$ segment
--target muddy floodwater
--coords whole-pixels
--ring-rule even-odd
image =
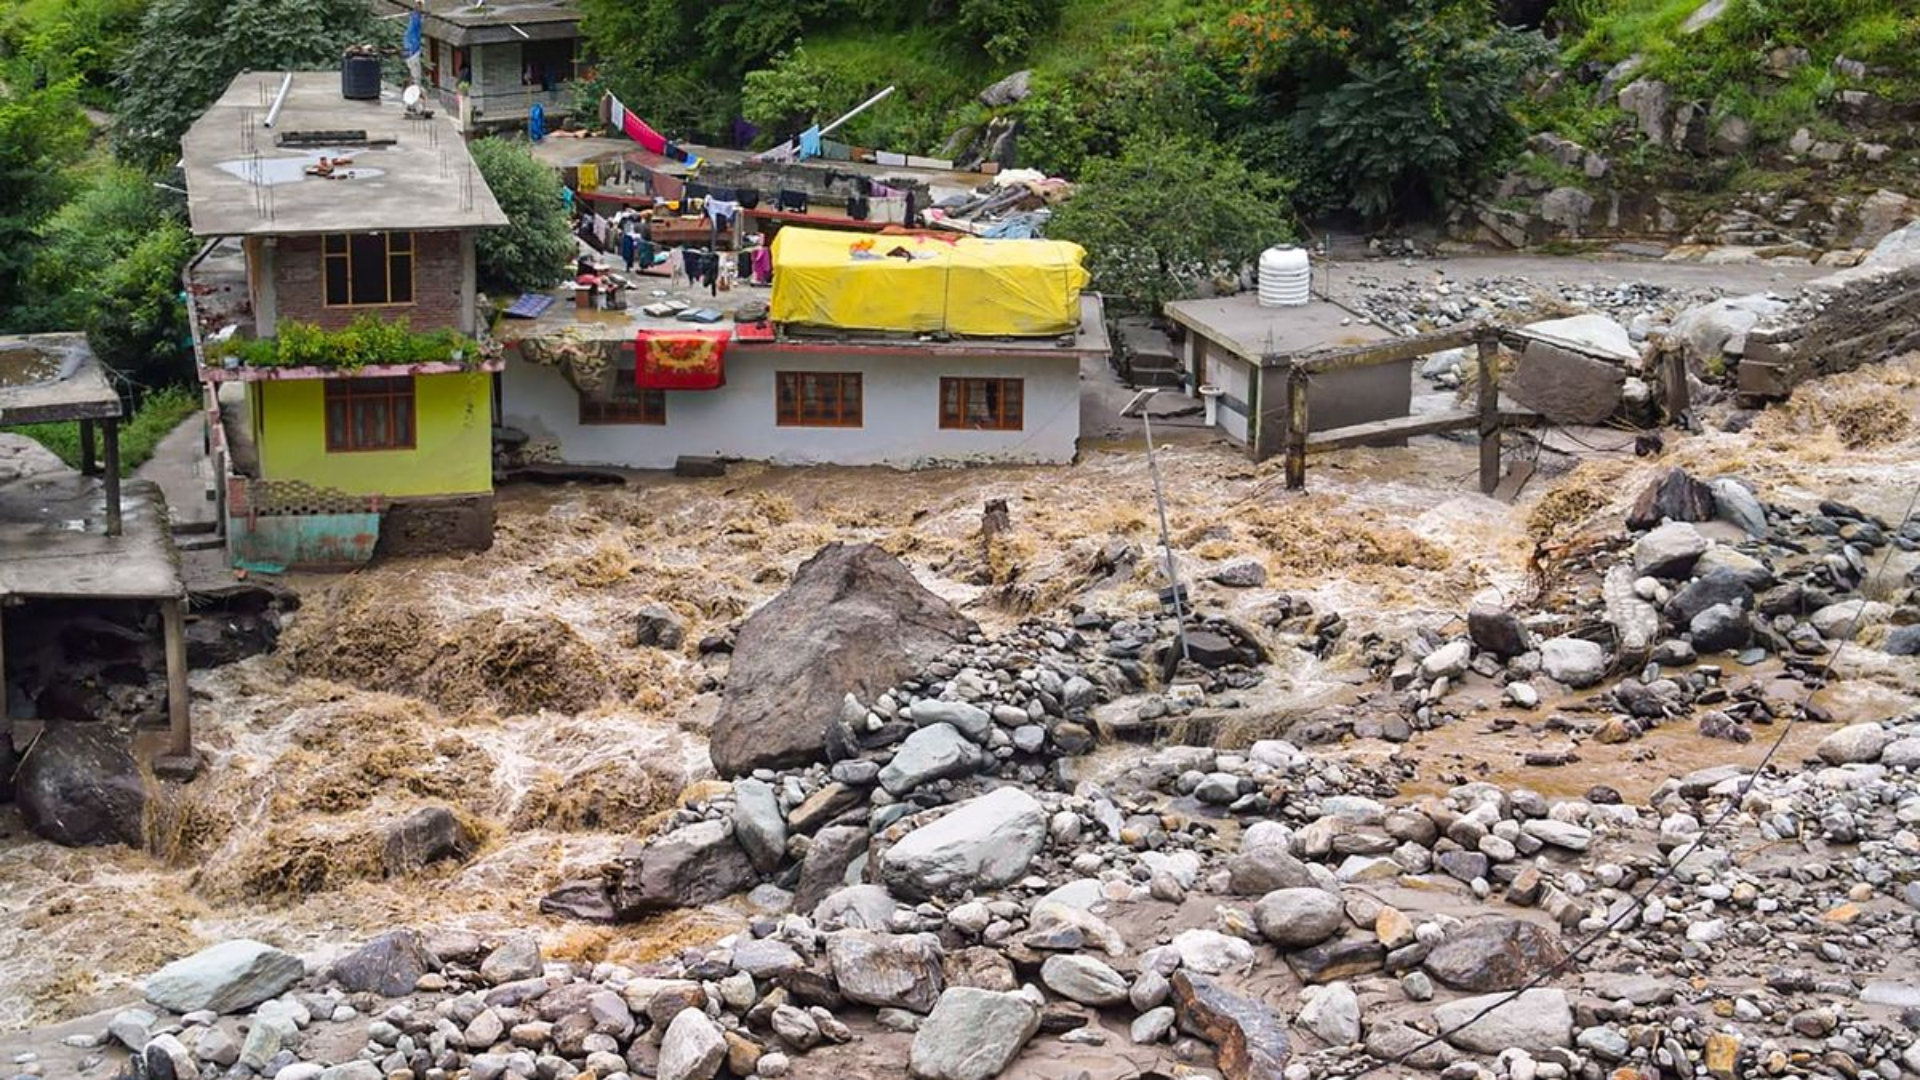
[[[696,648],[778,592],[800,562],[830,540],[873,541],[903,558],[927,586],[991,631],[1077,604],[1116,614],[1153,612],[1161,579],[1146,456],[1136,446],[1090,446],[1074,467],[928,471],[743,466],[710,481],[644,476],[623,487],[503,489],[495,547],[482,555],[391,560],[354,574],[291,579],[304,601],[273,654],[193,675],[196,729],[209,765],[200,778],[153,801],[149,849],[66,850],[31,838],[10,810],[0,820],[0,1029],[70,1019],[130,998],[130,985],[166,961],[223,938],[245,936],[320,956],[397,925],[537,930],[549,956],[645,960],[741,926],[745,915],[725,910],[673,914],[631,927],[590,927],[542,917],[534,905],[543,891],[594,869],[711,777],[705,744],[726,662]],[[1555,583],[1550,564],[1584,535],[1619,530],[1623,509],[1657,469],[1681,463],[1703,478],[1738,473],[1787,506],[1835,498],[1896,520],[1920,477],[1920,438],[1883,405],[1915,406],[1916,366],[1910,361],[1810,389],[1745,432],[1675,437],[1660,461],[1601,454],[1581,466],[1551,453],[1513,505],[1477,494],[1475,446],[1442,439],[1315,458],[1306,495],[1284,492],[1279,471],[1192,432],[1174,436],[1162,459],[1175,549],[1187,575],[1230,558],[1256,557],[1268,572],[1261,588],[1192,587],[1201,607],[1252,624],[1285,593],[1344,616],[1349,630],[1327,657],[1280,648],[1264,683],[1247,694],[1261,712],[1277,716],[1393,700],[1360,655],[1367,636],[1402,637],[1422,627],[1453,634],[1476,599],[1523,606]],[[1399,744],[1364,739],[1328,751],[1407,762],[1406,800],[1478,779],[1571,798],[1603,783],[1640,802],[1669,776],[1707,765],[1758,761],[1774,732],[1762,726],[1748,745],[1706,740],[1685,724],[1612,746],[1582,741],[1575,761],[1530,767],[1526,755],[1571,748],[1554,715],[1579,715],[1579,695],[1520,713],[1471,680],[1458,689],[1464,719]],[[459,866],[391,879],[382,870],[379,840],[387,824],[427,805],[451,807],[478,846]],[[1818,702],[1838,721],[1886,718],[1918,701],[1909,669],[1840,666]],[[634,614],[646,603],[666,604],[687,622],[686,645],[670,652],[633,643]],[[1014,528],[998,546],[982,546],[981,508],[1005,498]],[[1098,569],[1114,544],[1137,551],[1131,575],[1113,582]],[[1823,733],[1808,725],[1780,753],[1798,763]],[[1778,670],[1729,664],[1726,678],[1770,684]],[[1134,747],[1102,749],[1098,768],[1123,768]],[[0,354],[0,382],[15,377],[18,361]]]

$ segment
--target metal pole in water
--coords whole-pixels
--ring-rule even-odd
[[[1157,456],[1151,433],[1150,399],[1159,392],[1159,388],[1149,388],[1139,392],[1120,413],[1123,417],[1137,409],[1143,421],[1151,480],[1153,488],[1165,561],[1165,571],[1169,582],[1176,620],[1176,639],[1181,660],[1190,660],[1184,624],[1184,597],[1171,544],[1163,488],[1157,466]]]

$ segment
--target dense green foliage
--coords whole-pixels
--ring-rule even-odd
[[[137,467],[151,458],[158,443],[200,408],[201,400],[197,389],[175,385],[146,395],[132,415],[119,427],[120,473],[129,477]],[[77,421],[4,427],[0,431],[35,439],[69,466],[77,468],[81,465],[81,447]]]
[[[126,53],[114,142],[117,154],[129,161],[152,165],[169,163],[177,156],[179,138],[240,72],[333,67],[347,46],[357,44],[397,44],[398,24],[376,20],[365,0],[151,0],[138,35]]]
[[[478,266],[483,288],[510,293],[547,288],[566,277],[576,250],[562,198],[562,185],[556,173],[533,158],[524,145],[493,137],[475,141],[470,148],[481,174],[511,223],[506,227],[481,231],[476,241]]]
[[[246,367],[310,367],[355,370],[376,364],[405,364],[477,361],[479,354],[477,343],[450,329],[413,333],[405,319],[389,320],[373,314],[362,314],[342,330],[327,330],[313,324],[290,320],[280,322],[272,339],[234,339],[209,348],[210,360],[218,362],[231,359]]]
[[[1263,248],[1293,237],[1280,183],[1250,171],[1240,162],[1200,144],[1138,138],[1115,157],[1089,160],[1078,196],[1062,206],[1050,223],[1049,236],[1078,242],[1087,249],[1094,287],[1129,308],[1156,312],[1164,302],[1191,294],[1194,286],[1217,277],[1231,277],[1256,258]]]

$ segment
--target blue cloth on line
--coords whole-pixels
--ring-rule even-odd
[[[412,57],[419,55],[423,49],[423,19],[421,10],[416,8],[410,16],[404,39],[403,56]]]
[[[804,158],[820,157],[822,151],[821,146],[822,136],[819,125],[815,124],[798,135],[799,157]]]

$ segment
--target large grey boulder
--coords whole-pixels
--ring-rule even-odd
[[[1751,329],[1784,313],[1788,307],[1785,302],[1764,294],[1752,294],[1717,300],[1687,309],[1674,322],[1670,337],[1682,343],[1686,355],[1699,363],[1744,350],[1744,339]]]
[[[1434,947],[1425,960],[1426,970],[1442,982],[1457,989],[1476,992],[1512,990],[1528,982],[1564,958],[1564,950],[1557,935],[1527,921],[1496,917],[1475,921]]]
[[[1598,683],[1607,673],[1607,661],[1604,649],[1595,643],[1573,637],[1557,637],[1542,642],[1540,646],[1542,669],[1549,678],[1575,689],[1582,689]]]
[[[1538,988],[1527,990],[1483,1018],[1451,1034],[1447,1041],[1461,1050],[1494,1056],[1514,1047],[1535,1055],[1572,1045],[1574,1017],[1565,992],[1559,989]],[[1504,994],[1489,994],[1447,1002],[1434,1010],[1433,1019],[1441,1031],[1451,1031],[1508,997]]]
[[[1632,549],[1632,560],[1636,573],[1657,578],[1676,579],[1687,576],[1699,557],[1709,549],[1710,542],[1692,523],[1671,521],[1652,529],[1637,540]]]
[[[845,930],[828,937],[827,956],[840,991],[848,999],[879,1008],[903,1008],[924,1014],[934,1007],[943,989],[943,953],[937,937],[931,934],[896,935],[864,930]]]
[[[1832,765],[1857,764],[1868,764],[1878,761],[1886,748],[1895,741],[1896,735],[1878,723],[1864,722],[1845,726],[1823,738],[1817,746],[1816,752],[1821,760]]]
[[[145,999],[152,1004],[179,1014],[205,1010],[221,1013],[239,1012],[284,992],[301,979],[305,968],[298,957],[263,943],[242,938],[223,942],[168,964],[145,981]]]
[[[936,780],[967,775],[977,767],[980,754],[973,741],[949,724],[942,722],[919,728],[902,742],[891,761],[881,769],[878,778],[880,785],[891,795],[902,796],[925,784]]]
[[[1181,1026],[1200,1035],[1217,1047],[1220,1072],[1231,1080],[1279,1080],[1290,1058],[1291,1046],[1283,1019],[1263,1002],[1233,993],[1209,976],[1182,969],[1172,975],[1173,1000]]]
[[[1344,907],[1338,895],[1319,888],[1286,888],[1267,893],[1254,907],[1254,920],[1263,937],[1282,949],[1304,948],[1319,944],[1338,933],[1346,921]]]
[[[1511,375],[1505,381],[1502,389],[1516,401],[1558,423],[1595,424],[1605,421],[1619,408],[1626,379],[1625,367],[1615,360],[1598,358],[1581,351],[1539,339],[1528,342]]]
[[[762,767],[783,768],[811,763],[827,756],[829,726],[836,722],[848,693],[869,701],[947,652],[977,628],[917,582],[903,563],[873,544],[828,544],[798,568],[790,587],[751,615],[738,633],[720,712],[710,735],[711,757],[721,775],[736,776]]]
[[[1032,73],[1030,69],[1023,69],[1012,73],[990,85],[979,94],[978,99],[982,105],[994,108],[1016,104],[1029,96]]]
[[[1057,954],[1047,957],[1041,968],[1041,981],[1052,991],[1075,1002],[1095,1007],[1115,1006],[1128,998],[1129,982],[1110,966],[1094,957],[1077,954]]]
[[[330,974],[334,981],[349,992],[371,992],[387,997],[399,997],[413,992],[418,981],[424,975],[439,968],[438,960],[427,949],[420,934],[410,929],[400,929],[382,934],[333,963]]]
[[[144,816],[147,796],[145,781],[127,746],[126,734],[100,722],[50,721],[21,762],[14,777],[14,798],[27,828],[40,837],[67,846],[122,844],[143,848],[146,842]]]
[[[1003,787],[959,804],[939,820],[914,830],[883,852],[879,865],[879,880],[897,895],[917,900],[1010,884],[1023,874],[1046,840],[1047,814],[1038,801],[1020,788]]]
[[[870,849],[870,835],[864,825],[830,825],[818,831],[803,860],[800,876],[794,890],[794,911],[810,911],[847,882],[849,868]]]
[[[913,1041],[909,1063],[910,1074],[919,1080],[991,1080],[1008,1068],[1040,1026],[1040,1008],[1030,999],[1018,993],[1005,993],[971,987],[952,987],[943,992],[931,1014],[921,1024]]]
[[[1305,1002],[1296,1017],[1298,1024],[1311,1032],[1325,1044],[1335,1047],[1350,1045],[1361,1041],[1361,1007],[1357,995],[1348,983],[1341,981],[1318,987],[1312,987],[1303,992]]]
[[[776,871],[785,854],[788,830],[786,816],[781,812],[773,786],[763,781],[749,778],[736,781],[733,791],[735,804],[732,816],[735,839],[745,851],[756,870],[764,874]]]
[[[726,1056],[728,1044],[720,1028],[699,1009],[687,1008],[675,1015],[662,1040],[656,1075],[659,1080],[710,1080],[717,1075]]]
[[[966,702],[923,699],[913,703],[909,710],[910,717],[916,726],[923,728],[942,723],[947,724],[977,743],[984,743],[989,739],[993,726],[992,716],[986,710]]]
[[[1648,142],[1664,144],[1668,141],[1672,102],[1671,88],[1664,81],[1648,78],[1640,78],[1627,85],[1619,92],[1618,103],[1621,108],[1635,115],[1638,129]]]
[[[709,820],[682,827],[618,861],[617,874],[609,893],[614,910],[622,920],[666,909],[698,906],[714,902],[753,886],[759,879],[744,849],[735,841],[731,820]]]
[[[822,899],[812,910],[813,921],[820,930],[857,929],[881,930],[887,927],[899,906],[883,886],[866,884],[843,887]]]

